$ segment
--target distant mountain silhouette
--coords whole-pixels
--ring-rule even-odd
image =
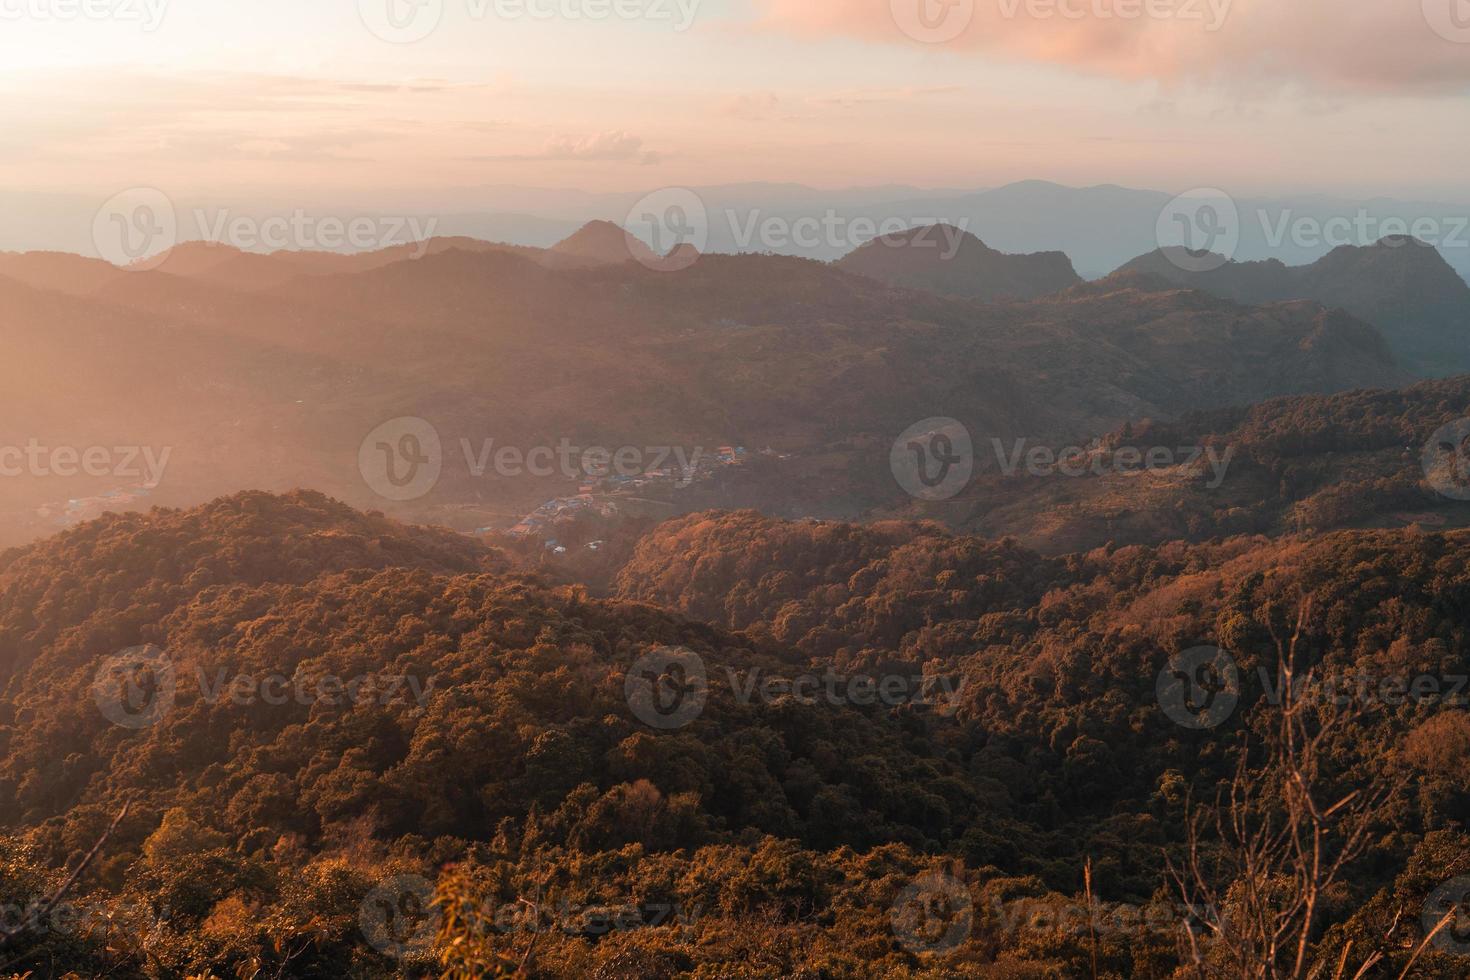
[[[21,253],[0,253],[0,275],[40,289],[54,290],[75,295],[89,293],[126,274],[116,267],[104,261],[61,252],[33,251]]]
[[[1364,527],[1463,527],[1470,523],[1470,503],[1436,492],[1426,477],[1422,453],[1435,431],[1461,417],[1470,398],[1470,376],[1424,382],[1398,390],[1359,390],[1329,395],[1292,396],[1251,405],[1189,414],[1172,423],[1139,419],[1097,441],[1079,475],[990,472],[972,486],[968,512],[949,515],[951,524],[993,540],[1014,536],[1027,547],[1051,554],[1083,552],[1106,545],[1149,545],[1177,539],[1197,541],[1249,534],[1295,534]],[[1119,450],[1171,447],[1167,466],[1117,465]],[[900,516],[918,516],[920,508],[899,509]]]
[[[1005,299],[1029,299],[1060,292],[1082,282],[1066,255],[1058,251],[1015,256],[990,248],[976,236],[950,225],[931,225],[873,239],[835,263],[841,270],[892,284],[941,294],[988,300]]]
[[[994,304],[891,286],[814,261],[769,255],[706,255],[677,273],[629,262],[613,265],[550,251],[434,244],[418,261],[401,249],[365,256],[282,253],[249,256],[218,246],[185,250],[187,277],[160,270],[121,273],[83,295],[37,288],[0,274],[0,343],[13,355],[0,366],[13,431],[41,436],[49,445],[171,447],[172,455],[163,485],[133,506],[189,504],[246,485],[268,490],[317,487],[369,508],[385,505],[364,481],[355,456],[365,435],[390,418],[423,417],[440,429],[448,458],[434,492],[394,513],[476,527],[523,513],[567,489],[557,478],[476,476],[466,467],[460,440],[529,447],[569,440],[584,446],[773,447],[802,472],[781,471],[733,503],[757,507],[778,490],[798,513],[857,514],[896,493],[887,455],[894,436],[924,417],[961,419],[979,438],[1069,439],[1105,432],[1131,418],[1162,418],[1281,395],[1407,384],[1374,327],[1306,301],[1253,309],[1137,275],[1085,285],[1034,301]],[[54,527],[37,508],[118,490],[124,479],[0,480],[0,545],[26,540]],[[268,287],[257,269],[297,272]],[[76,260],[89,275],[112,267]]]
[[[571,236],[553,246],[550,251],[556,255],[590,260],[607,264],[619,264],[629,261],[636,261],[655,267],[660,261],[660,257],[641,241],[613,222],[599,220],[590,222]]]
[[[1410,237],[1388,237],[1368,247],[1341,246],[1311,265],[1288,266],[1274,259],[1260,262],[1228,262],[1216,255],[1219,267],[1196,273],[1183,267],[1199,268],[1205,257],[1183,255],[1179,249],[1157,250],[1128,262],[1119,272],[1141,272],[1166,282],[1198,289],[1250,306],[1299,298],[1339,307],[1379,327],[1399,361],[1421,376],[1438,377],[1470,372],[1470,288],[1434,248]]]
[[[147,268],[170,275],[232,290],[257,292],[281,286],[296,278],[366,272],[404,261],[454,251],[516,255],[552,269],[578,269],[604,264],[604,260],[529,246],[514,245],[463,237],[437,237],[420,242],[408,242],[370,251],[349,253],[315,250],[246,251],[226,243],[202,241],[183,242],[149,263]],[[45,266],[36,260],[5,262],[9,256],[0,256],[0,276],[13,264],[13,277],[44,288],[65,288]],[[75,263],[92,262],[101,269],[88,268],[76,278],[90,288],[71,292],[87,292],[115,281],[117,275],[127,273],[97,260],[66,256]]]
[[[689,267],[701,259],[702,254],[698,248],[691,243],[684,243],[674,247],[661,260],[659,268],[665,271],[680,271]]]

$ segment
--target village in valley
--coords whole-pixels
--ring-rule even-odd
[[[110,490],[94,496],[74,498],[42,505],[35,510],[35,517],[48,528],[64,529],[98,518],[105,513],[140,509],[146,505],[157,484],[153,483],[140,483]]]
[[[652,514],[663,516],[680,509],[679,496],[698,484],[717,480],[727,469],[745,465],[751,456],[744,446],[723,446],[713,453],[696,451],[691,458],[691,467],[687,472],[682,466],[668,465],[636,475],[588,474],[575,495],[550,499],[522,518],[504,534],[522,540],[544,538],[544,548],[555,554],[566,554],[569,546],[555,536],[557,527],[593,520],[615,521],[621,518]],[[598,551],[605,543],[600,540],[588,540],[579,545],[589,551]],[[498,529],[487,527],[476,530],[479,535],[496,533]],[[768,448],[758,455],[782,458]]]

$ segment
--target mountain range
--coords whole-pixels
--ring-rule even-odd
[[[991,464],[962,495],[945,502],[916,502],[886,511],[891,516],[934,519],[988,538],[1011,537],[1045,554],[1077,553],[1111,545],[1158,545],[1171,540],[1204,541],[1239,535],[1313,535],[1346,528],[1404,528],[1423,534],[1470,525],[1470,492],[1454,489],[1464,481],[1446,470],[1447,483],[1434,485],[1425,469],[1435,435],[1464,417],[1470,406],[1470,378],[1462,377],[1391,390],[1370,390],[1280,398],[1248,406],[1186,414],[1177,420],[1139,420],[1085,444],[1061,447],[1028,442],[1021,451],[1047,450],[1050,463],[1037,469],[1008,461],[1015,447],[986,453]],[[1157,462],[1146,462],[1150,451],[1163,451]]]
[[[451,237],[367,253],[251,252],[195,241],[131,269],[54,251],[0,256],[0,746],[0,960],[28,976],[681,977],[1238,977],[1243,961],[1224,940],[1258,882],[1303,882],[1321,853],[1345,854],[1301,934],[1298,975],[1328,976],[1350,964],[1439,980],[1464,977],[1463,951],[1435,942],[1470,876],[1470,724],[1462,694],[1470,663],[1470,375],[1425,380],[1464,336],[1462,283],[1435,249],[1399,239],[1332,253],[1309,268],[1154,252],[1086,282],[1063,253],[1005,253],[952,224],[893,232],[834,262],[772,254],[655,253],[617,223],[596,221],[538,247]],[[1316,845],[1268,844],[1243,863],[1237,839],[1287,812],[1319,831]],[[921,461],[969,471],[949,495],[926,496],[897,462],[917,449]],[[158,465],[154,476],[64,472],[95,453]],[[1178,893],[1181,866],[1220,886],[1220,904]],[[576,471],[527,472],[527,460],[566,447]],[[642,469],[609,475],[628,451]]]
[[[1160,249],[1126,263],[1120,271],[1136,271],[1248,305],[1305,298],[1344,309],[1380,328],[1400,362],[1422,376],[1448,376],[1470,371],[1470,286],[1448,265],[1438,250],[1414,238],[1386,238],[1367,247],[1341,246],[1311,265],[1289,266],[1275,260],[1256,262],[1228,261],[1221,256]]]
[[[1024,255],[1009,255],[992,249],[974,235],[948,225],[930,225],[875,238],[834,263],[840,270],[901,286],[943,294],[981,299],[1031,299],[1060,292],[1082,282],[1065,253],[1053,252]]]
[[[1294,629],[1302,669],[1328,677],[1443,677],[1432,704],[1416,695],[1335,728],[1332,766],[1306,785],[1378,786],[1393,821],[1341,878],[1305,960],[1326,972],[1352,952],[1434,980],[1463,976],[1463,954],[1422,944],[1445,881],[1470,872],[1469,721],[1437,699],[1470,669],[1464,627],[1470,535],[1380,530],[1097,548],[1059,558],[921,523],[782,522],[752,512],[687,514],[640,535],[609,587],[596,589],[442,529],[412,528],[313,494],[242,492],[187,510],[108,516],[0,557],[0,888],[8,907],[31,910],[66,892],[65,928],[13,917],[4,942],[12,965],[96,976],[201,975],[510,976],[529,962],[544,977],[728,975],[730,963],[759,960],[758,976],[958,976],[1082,976],[1175,977],[1197,971],[1177,941],[1194,915],[1167,896],[1169,869],[1192,853],[1228,863],[1230,839],[1188,830],[1229,787],[1273,711],[1273,637]],[[1205,641],[1231,653],[1242,679],[1209,725],[1190,725],[1157,691],[1180,652]],[[1212,976],[1232,976],[1228,951],[1207,943]],[[1087,913],[1102,919],[1096,933],[1056,924]],[[751,944],[756,930],[780,929],[779,942]]]
[[[220,245],[183,245],[157,269],[127,273],[98,261],[51,254],[0,256],[5,341],[26,356],[7,362],[11,438],[36,435],[52,445],[172,447],[169,475],[144,503],[194,503],[243,484],[274,490],[318,486],[362,506],[385,505],[363,482],[356,456],[366,435],[386,420],[409,416],[433,421],[446,449],[443,475],[431,494],[394,512],[462,527],[499,524],[570,488],[563,478],[474,476],[462,449],[492,439],[524,450],[565,440],[604,447],[768,448],[787,458],[748,502],[779,492],[783,511],[855,515],[894,493],[886,452],[896,435],[928,415],[961,418],[976,431],[1007,438],[1066,439],[1108,431],[1128,420],[1241,404],[1281,395],[1393,386],[1410,381],[1371,326],[1305,301],[1255,308],[1123,276],[1027,301],[991,302],[903,289],[807,260],[761,255],[706,255],[676,273],[618,259],[627,239],[615,226],[594,226],[563,249],[542,250],[451,240],[369,254],[241,253]],[[51,477],[0,484],[0,507],[21,539],[49,527],[36,508],[118,489],[98,480]],[[998,256],[969,239],[961,254],[984,265]]]
[[[824,189],[792,184],[752,183],[692,187],[707,217],[708,237],[703,252],[771,251],[831,262],[874,236],[859,229],[896,223],[903,227],[943,223],[970,230],[993,248],[1013,254],[1064,251],[1084,278],[1095,279],[1160,246],[1156,224],[1175,192],[1110,186],[1073,187],[1042,180],[1030,180],[984,189],[924,189],[900,186]],[[1332,197],[1323,195],[1265,196],[1224,188],[1233,199],[1240,239],[1232,257],[1240,261],[1277,260],[1292,266],[1314,262],[1342,243],[1365,246],[1386,237],[1413,233],[1432,240],[1459,275],[1470,280],[1470,201]],[[379,202],[345,202],[312,210],[314,215],[352,216],[386,223],[411,219],[439,238],[461,237],[547,248],[573,234],[591,220],[615,221],[650,242],[647,230],[629,221],[650,189],[599,194],[523,187],[463,187],[426,196],[429,203],[410,208]],[[57,196],[0,194],[0,202],[14,219],[0,230],[0,249],[45,249],[93,255],[90,233],[99,200]],[[175,200],[181,240],[209,239],[220,215],[262,222],[280,214],[267,203],[243,200],[226,210],[181,197]],[[758,231],[765,222],[787,229],[804,220],[837,228],[836,235],[768,237]],[[1434,234],[1412,229],[1425,224]]]

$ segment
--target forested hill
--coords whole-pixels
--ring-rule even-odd
[[[26,938],[27,962],[63,962],[84,976],[271,972],[289,976],[493,975],[533,956],[537,976],[835,975],[1085,976],[1094,954],[1107,976],[1181,977],[1176,932],[1109,927],[1100,937],[1010,914],[1020,908],[1076,908],[1089,862],[1096,901],[1169,908],[1165,855],[1182,853],[1190,799],[1208,802],[1234,774],[1238,748],[1272,731],[1269,668],[1304,607],[1297,655],[1327,675],[1453,679],[1470,673],[1470,533],[1341,532],[1312,539],[1239,537],[1217,543],[1107,548],[1055,558],[925,525],[778,522],[748,512],[699,514],[666,523],[643,538],[608,598],[545,582],[474,542],[355,513],[317,495],[240,495],[190,511],[106,519],[3,558],[0,622],[11,671],[0,713],[0,899],[22,904],[48,892],[99,838],[105,843],[72,898],[85,911],[119,915],[117,934],[52,931]],[[1314,963],[1336,963],[1347,941],[1401,969],[1421,935],[1420,912],[1436,886],[1470,870],[1467,715],[1441,697],[1378,702],[1352,725],[1334,729],[1314,777],[1331,790],[1390,786],[1370,847],[1334,887],[1313,940]],[[1185,727],[1158,693],[1174,657],[1203,643],[1228,650],[1242,677],[1233,706],[1210,726]],[[978,911],[959,941],[935,949],[895,926],[890,913],[916,881],[941,872],[969,888]],[[387,887],[390,903],[424,900],[422,942],[389,944],[366,925]],[[636,920],[610,931],[561,914],[539,929],[492,926],[490,911],[632,909]],[[107,670],[152,660],[157,684],[143,701],[108,700]],[[1421,976],[1460,977],[1461,959],[1435,948],[1420,958]]]
[[[1046,554],[1065,554],[1109,544],[1156,544],[1177,539],[1198,541],[1249,533],[1280,535],[1350,528],[1449,528],[1470,525],[1470,477],[1460,461],[1470,457],[1456,426],[1470,411],[1470,377],[1425,382],[1406,388],[1277,398],[1250,406],[1189,413],[1174,421],[1141,419],[1122,426],[1098,440],[1081,465],[1053,466],[1038,472],[1024,465],[1004,473],[984,440],[977,441],[977,456],[986,467],[957,499],[934,504],[915,503],[884,513],[930,518],[987,538],[1011,536]],[[1002,443],[1005,454],[1047,447],[1043,441]],[[1165,466],[1143,462],[1158,450],[1164,452]]]

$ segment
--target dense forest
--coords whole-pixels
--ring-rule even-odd
[[[1470,672],[1470,532],[1346,531],[1310,538],[1243,536],[1043,557],[1015,543],[954,535],[934,524],[779,522],[750,512],[693,514],[649,530],[606,590],[545,574],[512,552],[354,511],[318,495],[246,493],[193,510],[109,517],[0,558],[0,910],[0,962],[16,974],[145,977],[537,976],[544,977],[1227,977],[1250,898],[1211,817],[1245,774],[1273,773],[1281,653],[1302,677],[1373,680],[1372,693],[1303,700],[1318,752],[1305,772],[1324,798],[1373,798],[1357,829],[1328,820],[1321,847],[1344,858],[1344,871],[1325,880],[1305,930],[1305,963],[1315,971],[1373,963],[1371,976],[1464,977],[1463,932],[1427,916],[1470,865],[1470,718],[1460,684]],[[1189,727],[1161,693],[1176,656],[1205,644],[1227,651],[1238,670],[1230,711]],[[1434,679],[1433,691],[1385,698],[1380,679]],[[1252,821],[1291,807],[1287,790],[1253,803]],[[1205,881],[1178,878],[1194,857]]]
[[[1461,419],[1470,397],[1470,379],[1462,377],[1404,387],[1278,398],[1253,405],[1186,413],[1174,420],[1134,420],[1085,445],[1094,453],[1078,476],[1061,472],[997,471],[988,446],[976,451],[986,468],[961,498],[935,504],[911,504],[900,514],[928,517],[985,537],[1015,536],[1028,546],[1051,555],[1084,551],[1107,544],[1157,544],[1178,539],[1198,541],[1243,534],[1317,533],[1345,528],[1425,527],[1434,529],[1470,525],[1470,509],[1461,493],[1441,494],[1425,476],[1433,468],[1425,457],[1437,432]],[[1136,462],[1163,448],[1174,465],[1153,468]],[[1002,445],[1009,452],[1048,444],[1034,441]],[[1463,485],[1466,475],[1446,472],[1438,475]]]

